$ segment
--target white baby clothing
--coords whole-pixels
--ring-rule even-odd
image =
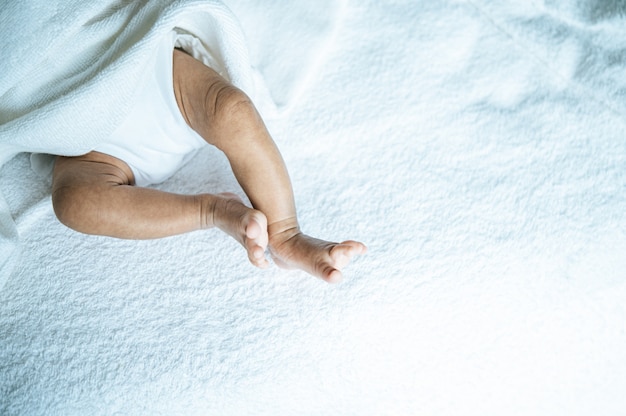
[[[166,180],[190,159],[199,149],[207,144],[201,136],[188,126],[180,111],[174,94],[173,79],[173,52],[175,47],[179,47],[223,75],[224,71],[206,47],[195,37],[179,30],[174,30],[165,37],[151,58],[146,77],[133,106],[122,123],[107,140],[93,150],[113,156],[126,162],[133,172],[136,186],[144,186],[161,183]]]

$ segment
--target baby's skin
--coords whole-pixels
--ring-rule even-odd
[[[184,195],[135,186],[132,171],[126,162],[110,155],[93,151],[80,157],[57,157],[53,177],[52,201],[55,212],[60,221],[71,228],[84,233],[134,239],[158,238],[206,228],[216,227],[230,235],[244,247],[251,263],[261,269],[270,265],[266,252],[278,267],[299,269],[331,283],[341,281],[343,268],[357,255],[364,254],[367,250],[364,244],[350,240],[337,243],[316,239],[301,232],[297,217],[292,187],[284,161],[259,114],[248,96],[211,69],[184,52],[173,50],[173,87],[178,107],[187,124],[209,143],[222,151],[228,159],[234,174],[253,207],[247,206],[233,193]]]
[[[264,268],[270,266],[265,254],[267,248],[276,265],[283,268],[303,270],[330,283],[339,282],[342,278],[342,270],[355,255],[363,254],[368,250],[362,243],[354,241],[345,241],[341,243],[333,243],[311,237],[302,233],[297,226],[289,223],[275,224],[270,228],[272,235],[268,234],[267,219],[262,212],[245,206],[239,197],[234,194],[225,193],[217,195],[223,198],[213,212],[214,224],[223,231],[230,235],[246,249],[250,262],[257,267]]]

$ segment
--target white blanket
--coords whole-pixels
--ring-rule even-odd
[[[194,34],[213,49],[234,83],[247,91],[252,89],[250,66],[241,30],[228,8],[218,1],[199,1],[195,0],[134,2],[100,1],[20,1],[5,1],[0,9],[2,74],[0,81],[0,166],[20,152],[33,152],[58,155],[78,155],[86,153],[111,134],[129,108],[151,52],[162,37],[176,26]],[[13,253],[17,235],[0,194],[0,246],[4,253]],[[4,260],[15,255],[3,256],[0,272],[6,279],[12,262]]]
[[[350,265],[344,283],[332,287],[297,271],[253,269],[238,244],[215,229],[154,241],[127,241],[77,234],[57,222],[51,209],[49,183],[32,173],[28,154],[19,154],[0,169],[0,188],[16,226],[3,229],[22,241],[22,255],[0,294],[0,414],[59,415],[107,414],[264,415],[619,415],[626,409],[626,138],[626,4],[618,0],[475,0],[249,1],[227,1],[236,18],[216,19],[242,28],[242,42],[249,49],[250,77],[269,126],[290,169],[302,225],[308,233],[331,239],[355,238],[368,244],[370,252]],[[158,189],[180,192],[241,192],[222,154],[209,146]],[[152,28],[137,38],[121,32],[122,55],[101,58],[103,74],[126,62],[140,62],[141,52],[129,45],[152,43]],[[66,9],[33,1],[32,8],[58,16],[88,16],[89,5]],[[23,51],[3,48],[2,66],[21,55]],[[59,130],[34,119],[21,129]],[[114,121],[116,112],[99,114],[98,126]],[[147,14],[154,23],[164,21],[165,12]],[[61,33],[43,32],[49,45]],[[224,50],[236,51],[229,34]]]

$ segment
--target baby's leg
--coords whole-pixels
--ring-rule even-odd
[[[271,253],[279,265],[298,268],[329,281],[338,281],[341,277],[340,269],[346,265],[354,255],[363,253],[367,250],[361,242],[349,241],[339,244],[315,239],[300,232],[291,184],[283,159],[252,102],[243,92],[233,86],[211,69],[183,52],[174,51],[174,79],[175,93],[179,107],[188,124],[208,142],[223,151],[228,159],[235,175],[254,207],[265,214],[268,222],[269,246]]]
[[[52,201],[55,212],[60,221],[71,228],[84,233],[134,239],[158,238],[216,226],[231,235],[246,248],[250,261],[258,267],[268,266],[264,253],[268,243],[266,217],[259,211],[246,207],[236,195],[230,194],[211,195],[207,194],[191,196],[168,193],[153,189],[131,186],[133,179],[132,172],[126,163],[106,154],[92,152],[80,157],[59,157],[56,162],[53,177]]]

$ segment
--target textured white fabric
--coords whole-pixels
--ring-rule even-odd
[[[31,173],[28,155],[18,155],[0,170],[0,186],[23,242],[22,256],[0,294],[0,414],[13,415],[480,415],[587,416],[623,414],[626,402],[626,141],[624,88],[626,81],[626,12],[623,1],[587,0],[393,0],[361,0],[344,3],[304,0],[247,2],[228,3],[241,23],[253,62],[274,97],[289,97],[283,117],[266,120],[289,168],[303,230],[322,238],[362,240],[371,251],[351,264],[341,285],[329,286],[298,271],[252,268],[239,244],[216,229],[152,241],[127,241],[80,235],[57,223],[51,208],[49,184]],[[240,191],[224,156],[208,145],[158,189],[182,193]],[[282,72],[290,87],[273,89]],[[273,111],[269,102],[260,111]]]

